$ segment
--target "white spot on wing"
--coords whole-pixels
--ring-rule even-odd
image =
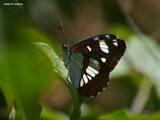
[[[109,50],[107,49],[101,48],[102,51],[106,53],[109,53]]]
[[[87,76],[90,81],[92,79],[88,74]]]
[[[90,46],[87,46],[87,48],[89,51],[93,51],[92,50]]]
[[[105,35],[105,37],[109,39],[111,37],[109,35]]]
[[[97,40],[99,40],[99,37],[94,37],[93,39],[96,41]]]
[[[96,74],[98,74],[98,71],[93,68],[89,66],[88,65],[88,69],[92,71]]]
[[[99,45],[101,46],[99,47],[104,48],[108,49],[108,46],[104,44]]]
[[[103,41],[99,41],[100,48],[103,52],[108,53],[109,53],[109,48],[107,44]]]
[[[100,93],[101,92],[96,93],[99,95]]]
[[[117,46],[118,46],[118,43],[117,42],[113,42],[114,45]]]
[[[112,40],[114,45],[117,46],[118,46],[118,44],[117,39],[114,39]]]
[[[81,79],[80,83],[80,87],[82,87],[84,84],[83,79]]]
[[[101,58],[101,60],[104,64],[106,62],[106,58]]]
[[[96,74],[94,72],[87,68],[86,71],[90,76],[95,77]]]
[[[83,75],[83,79],[86,85],[88,83],[88,79],[86,75],[84,73]]]
[[[100,43],[98,44],[106,46],[108,49],[108,47],[105,42],[106,41],[102,40],[98,42]]]

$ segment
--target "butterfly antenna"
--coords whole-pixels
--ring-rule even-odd
[[[66,43],[67,43],[66,37],[65,37],[63,29],[63,25],[61,20],[59,20],[58,25],[58,27],[63,38],[65,44]]]

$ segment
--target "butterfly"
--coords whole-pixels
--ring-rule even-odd
[[[66,63],[68,67],[69,73],[69,75],[74,87],[76,88],[78,93],[83,96],[90,97],[96,96],[97,95],[101,93],[107,86],[109,82],[109,75],[112,70],[113,70],[124,53],[126,48],[126,44],[124,40],[118,39],[115,35],[109,34],[103,34],[101,35],[93,36],[74,44],[70,47],[64,43],[63,48],[65,53]]]

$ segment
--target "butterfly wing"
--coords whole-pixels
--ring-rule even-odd
[[[79,42],[72,46],[70,49],[71,56],[75,54],[81,54],[83,55],[81,79],[79,79],[79,84],[78,88],[77,88],[80,95],[87,96],[87,97],[94,96],[98,94],[104,89],[106,88],[109,81],[109,74],[114,68],[120,59],[123,55],[125,51],[126,47],[126,45],[124,41],[119,39],[114,35],[108,34],[105,34],[101,35],[95,36]]]
[[[68,60],[69,70],[70,80],[71,78],[72,83],[75,88],[79,88],[79,81],[81,78],[81,73],[82,73],[81,69],[82,69],[83,55],[79,53],[75,53],[77,54],[72,54],[71,59]]]

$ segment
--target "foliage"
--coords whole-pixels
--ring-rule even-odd
[[[160,107],[160,103],[159,99],[160,95],[160,73],[159,60],[160,62],[159,45],[155,39],[148,36],[139,31],[134,31],[137,26],[130,21],[130,18],[128,21],[132,23],[132,27],[128,26],[118,7],[118,3],[103,0],[99,1],[93,0],[92,2],[88,0],[87,2],[78,0],[60,1],[56,1],[48,0],[39,2],[35,0],[31,1],[27,0],[23,1],[19,0],[14,0],[13,2],[23,2],[23,6],[4,6],[3,2],[11,2],[11,0],[0,1],[0,120],[15,120],[53,120],[76,119],[89,120],[87,119],[112,120],[156,120],[160,119],[160,115],[159,111]],[[64,27],[65,34],[70,39],[69,43],[73,43],[73,41],[80,37],[94,34],[98,34],[103,31],[116,34],[127,41],[128,46],[125,54],[123,58],[115,69],[111,74],[110,83],[109,87],[100,95],[94,98],[84,98],[78,95],[72,85],[70,79],[66,79],[68,75],[68,71],[65,66],[63,60],[63,52],[61,48],[62,41],[59,35],[57,25],[59,17],[63,18],[65,29]],[[62,91],[54,98],[58,101],[52,100],[52,95],[46,98],[48,91],[57,92],[57,85],[68,87],[69,95],[65,95],[66,89]],[[64,104],[58,106],[56,102],[68,97],[69,99],[67,103],[67,99]],[[66,85],[61,85],[62,81]]]

